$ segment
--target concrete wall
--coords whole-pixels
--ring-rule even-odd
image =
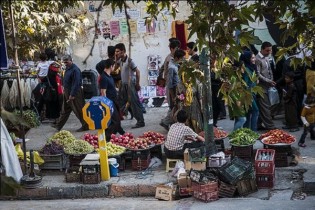
[[[101,60],[107,58],[107,46],[116,44],[121,42],[126,45],[127,53],[135,62],[141,72],[141,85],[148,85],[147,56],[151,54],[156,55],[160,55],[162,62],[169,52],[168,45],[169,41],[168,40],[171,36],[170,24],[174,19],[169,15],[165,16],[169,19],[162,22],[162,14],[157,18],[160,22],[161,30],[151,34],[147,33],[140,33],[132,34],[131,40],[132,44],[131,48],[131,52],[128,51],[129,41],[128,35],[119,35],[112,40],[110,39],[104,39],[101,34],[96,40],[94,48],[92,52],[93,56],[88,58],[86,65],[83,65],[82,61],[87,57],[90,51],[95,32],[94,27],[85,31],[85,35],[77,43],[73,43],[71,47],[68,49],[68,53],[72,53],[75,62],[82,70],[87,69],[95,69],[95,65]],[[99,24],[102,29],[102,21],[120,20],[126,17],[118,18],[113,16],[113,10],[109,7],[105,7],[100,13]],[[179,13],[177,15],[176,20],[186,20],[191,10],[185,1],[180,1],[179,5],[180,9]],[[89,9],[90,4],[94,4],[94,8],[97,8],[100,2],[98,1],[86,1],[85,5],[88,10],[88,15],[91,17],[92,21],[96,20],[97,12],[90,12]],[[132,4],[131,2],[127,4],[132,8],[137,8],[141,13],[141,17],[137,19],[143,19],[144,13],[145,3],[141,2],[138,4]],[[193,37],[190,41],[194,41]]]

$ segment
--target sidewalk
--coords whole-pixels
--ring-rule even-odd
[[[111,197],[120,197],[155,196],[155,185],[166,183],[175,179],[165,172],[165,162],[162,166],[152,171],[152,173],[142,178],[138,178],[139,172],[127,170],[118,174],[121,176],[112,178],[108,181],[103,181],[99,184],[93,185],[86,185],[78,183],[66,183],[64,172],[54,171],[43,171],[42,187],[35,189],[19,189],[17,196],[13,199],[50,199],[73,198]],[[313,151],[315,147],[315,141],[311,141],[308,137],[306,141],[307,148],[298,148],[296,141],[293,146],[300,153],[299,164],[293,167],[276,168],[276,183],[274,189],[262,189],[248,196],[260,199],[286,199],[290,200],[294,192],[300,191],[304,185],[304,191],[315,191],[315,170],[314,166],[315,160],[315,155]],[[167,131],[159,125],[160,119],[164,117],[168,108],[147,108],[147,114],[144,115],[146,125],[144,128],[130,129],[137,121],[127,119],[121,122],[126,132],[132,132],[134,136],[138,136],[147,131],[152,130],[166,135]],[[49,123],[44,123],[37,128],[31,129],[25,137],[31,139],[26,143],[27,150],[31,149],[38,150],[45,144],[47,139],[57,131],[51,127]],[[74,134],[77,138],[81,138],[84,132],[75,132],[75,130],[81,126],[76,118],[72,113],[67,123],[63,129],[68,130]],[[223,127],[226,131],[231,132],[233,127],[233,121],[226,119],[219,121],[218,126]],[[275,123],[278,128],[282,127],[283,116],[277,116]],[[263,144],[258,140],[253,148],[263,148]],[[303,130],[293,133],[298,140]],[[303,180],[295,175],[304,171],[307,170],[303,175]],[[225,148],[230,148],[227,138],[225,140]],[[96,131],[90,131],[90,133],[96,133]]]

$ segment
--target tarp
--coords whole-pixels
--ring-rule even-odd
[[[3,18],[2,14],[2,10],[0,10],[0,70],[4,69],[8,69],[8,61],[7,52],[4,29]]]

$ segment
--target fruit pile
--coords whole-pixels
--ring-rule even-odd
[[[213,127],[214,137],[214,139],[222,139],[227,137],[228,135],[228,133],[222,129],[218,129],[217,127]],[[203,131],[198,134],[203,137],[205,136],[205,135],[204,131]]]
[[[73,134],[72,135],[69,131],[65,130],[62,130],[56,133],[50,138],[49,139],[47,142],[49,144],[53,142],[54,142],[60,145],[65,146],[65,145],[73,143],[76,139]]]
[[[110,142],[117,145],[125,147],[127,147],[128,143],[134,139],[133,134],[131,133],[126,132],[124,135],[118,135],[112,134],[111,137]]]
[[[163,144],[165,140],[165,136],[162,134],[152,131],[147,131],[149,132],[144,132],[143,135],[139,136],[139,138],[143,138],[147,139],[149,144],[151,145],[152,144],[158,145]]]
[[[122,154],[124,151],[125,153],[126,148],[125,148],[121,146],[116,145],[110,142],[106,144],[108,145],[107,146],[108,156],[114,156]]]
[[[38,127],[40,125],[40,121],[37,115],[34,111],[30,110],[25,110],[27,111],[23,111],[22,116],[23,120],[25,120],[25,121],[30,127],[31,128]],[[18,110],[14,110],[14,114],[19,115],[20,115],[20,111]]]
[[[137,150],[150,149],[148,148],[152,147],[149,139],[148,138],[138,137],[138,138],[130,140],[128,144],[127,143],[126,148],[130,149],[131,150]]]
[[[262,140],[264,144],[277,144],[281,143],[288,144],[293,144],[291,143],[295,142],[295,137],[284,131],[279,129],[273,129],[275,130],[271,130],[266,133],[261,135],[261,136],[258,138]]]
[[[98,144],[98,135],[94,135],[89,133],[85,133],[83,137],[83,141],[84,140],[91,144],[95,149],[99,147]]]
[[[47,143],[40,151],[39,150],[40,154],[51,155],[63,154],[64,153],[63,146],[56,143],[57,142],[53,142],[49,144]]]
[[[71,143],[65,145],[64,150],[65,153],[71,155],[86,154],[90,153],[94,151],[94,147],[91,145],[86,141],[78,139],[79,140],[75,140]]]

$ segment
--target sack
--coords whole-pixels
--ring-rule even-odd
[[[52,101],[56,101],[58,96],[58,94],[56,90],[57,89],[52,88],[54,87],[47,86],[45,89],[45,91],[43,95],[44,102],[45,101],[49,102]]]
[[[280,103],[280,100],[278,92],[276,88],[274,87],[270,87],[268,90],[268,95],[271,107],[272,106],[276,104]]]

